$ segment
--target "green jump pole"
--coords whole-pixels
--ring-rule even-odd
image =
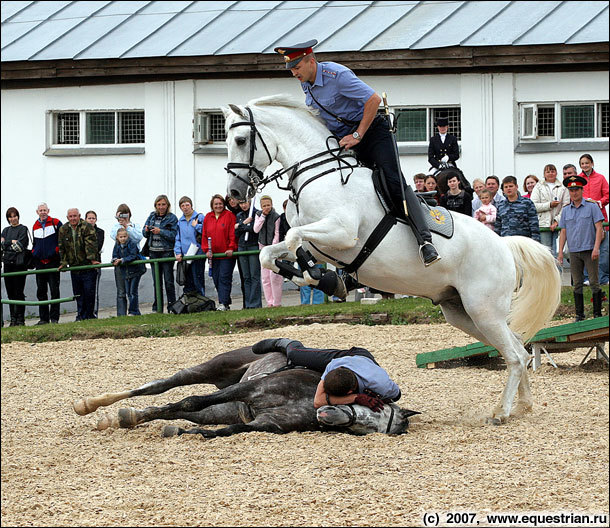
[[[162,292],[161,288],[162,286],[161,282],[159,264],[158,262],[153,262],[153,269],[155,280],[155,292],[157,308],[156,313],[163,313],[163,305]]]

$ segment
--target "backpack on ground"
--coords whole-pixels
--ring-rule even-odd
[[[172,313],[176,314],[189,313],[194,313],[206,311],[212,311],[216,310],[216,305],[213,300],[197,292],[188,292],[180,296],[180,298],[170,305],[167,309]]]

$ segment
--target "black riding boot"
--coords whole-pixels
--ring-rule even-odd
[[[287,350],[286,350],[289,344],[295,342],[300,344],[300,342],[291,339],[283,338],[273,338],[269,339],[265,339],[256,343],[252,347],[252,351],[256,354],[265,354],[271,352],[280,352],[286,354]]]
[[[585,319],[584,308],[584,298],[583,293],[579,294],[573,293],[574,299],[575,310],[576,316],[574,322],[582,321]]]
[[[596,293],[593,293],[593,297],[592,301],[593,305],[593,316],[596,317],[602,317],[601,306],[602,308],[602,292],[600,291]]]
[[[405,193],[408,213],[410,220],[410,224],[419,246],[420,257],[426,267],[441,259],[432,243],[431,233],[428,227],[418,199],[410,186],[406,184]]]

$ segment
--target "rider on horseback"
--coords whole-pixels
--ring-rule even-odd
[[[436,122],[438,133],[430,138],[428,152],[428,160],[431,166],[438,170],[450,167],[451,166],[457,168],[456,161],[460,156],[457,137],[448,133],[448,118],[445,116],[439,116]]]
[[[353,149],[359,161],[372,170],[375,164],[383,171],[394,207],[394,214],[404,217],[401,186],[401,177],[404,188],[409,221],[420,248],[420,255],[426,267],[441,259],[432,243],[431,235],[418,201],[411,187],[405,183],[394,152],[393,138],[384,117],[376,114],[382,99],[372,88],[363,82],[347,67],[333,62],[317,63],[312,48],[317,44],[317,40],[312,40],[305,43],[275,48],[276,52],[284,56],[286,66],[301,83],[302,88],[306,95],[306,104],[318,109],[329,130],[340,139],[338,144],[346,149]]]

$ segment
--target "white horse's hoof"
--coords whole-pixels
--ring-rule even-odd
[[[105,414],[97,423],[96,427],[98,431],[102,431],[111,428],[118,428],[118,421],[116,418],[112,417],[107,414]]]
[[[501,425],[506,421],[502,419],[497,417],[489,417],[486,419],[486,423],[492,425]]]
[[[72,403],[74,411],[79,415],[83,416],[88,414],[94,411],[96,409],[90,409],[87,403],[87,398],[81,398],[83,399],[76,400]]]

